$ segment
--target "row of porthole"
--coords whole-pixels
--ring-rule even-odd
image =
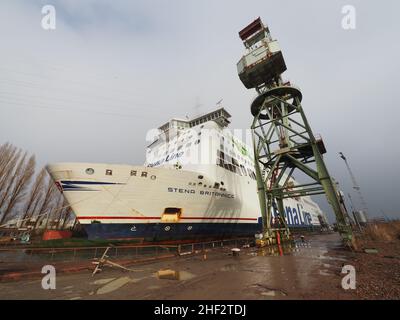
[[[171,227],[169,226],[165,226],[164,229],[166,231],[170,231],[171,229]],[[192,230],[193,227],[192,226],[188,226],[187,229],[188,231]]]
[[[171,226],[166,226],[165,225],[164,230],[168,232],[169,231],[171,230]],[[130,230],[133,232],[137,231],[136,230],[136,226],[132,226]],[[191,231],[193,227],[192,226],[188,226],[187,229],[189,231]]]
[[[92,168],[88,168],[85,170],[86,174],[90,175],[94,174],[94,169]],[[111,176],[113,172],[111,169],[106,169],[106,170],[105,174]],[[131,170],[130,175],[132,176],[136,176],[137,174],[137,170]],[[147,177],[147,172],[142,172],[141,177]],[[157,179],[156,178],[156,176],[152,175],[150,178],[153,180]]]
[[[215,183],[214,186],[210,185],[206,186],[208,185],[203,185],[204,188],[211,188],[218,189],[222,191],[226,191],[226,189],[221,187],[222,188],[220,188],[218,183]],[[196,184],[197,183],[188,182],[189,186],[196,186]],[[202,185],[202,182],[199,182],[197,185],[200,186]]]
[[[91,175],[95,173],[93,172],[95,172],[93,168],[88,168],[85,170],[86,174]],[[112,175],[112,170],[110,169],[106,169],[106,170],[105,174],[108,175]]]
[[[199,175],[198,178],[198,179],[202,179],[205,177],[203,175]],[[224,185],[224,182],[222,181],[219,183],[222,185]],[[219,184],[217,182],[214,184]],[[201,184],[201,183],[202,182],[198,183]]]
[[[222,180],[219,184],[217,181],[214,185],[215,186],[209,185],[208,187],[211,188],[220,189],[222,191],[226,191],[226,189],[221,187],[222,188],[219,188],[220,184],[222,187],[224,184],[224,183]],[[203,185],[206,189],[207,187],[207,186],[205,183],[204,186],[202,182],[194,183],[196,182],[189,182],[188,185],[190,186],[194,186],[199,185],[199,186]],[[199,179],[203,179],[203,176],[201,175],[198,176]]]

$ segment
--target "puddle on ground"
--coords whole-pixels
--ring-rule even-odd
[[[156,275],[158,278],[159,279],[178,280],[183,281],[191,279],[195,277],[195,275],[191,273],[186,271],[182,271],[167,269],[164,269],[157,271]]]
[[[339,257],[323,256],[320,255],[315,258],[317,258],[323,260],[344,261],[348,261],[346,260],[348,259]]]
[[[185,271],[180,271],[179,274],[179,280],[187,280],[191,279],[195,277],[195,275],[189,272]]]
[[[135,283],[140,281],[146,278],[149,278],[147,277],[142,277],[140,278],[134,278],[130,280],[131,283]]]
[[[228,264],[220,268],[220,271],[224,272],[228,272],[237,271],[237,267],[239,267],[235,264]]]
[[[107,284],[99,288],[96,293],[97,294],[99,295],[109,293],[114,291],[120,288],[131,281],[132,280],[128,277],[122,277],[117,279],[107,283]]]
[[[107,278],[105,279],[100,279],[96,280],[91,284],[100,285],[105,284],[110,282],[116,279],[117,278]]]
[[[319,274],[325,276],[329,276],[332,274],[327,270],[319,270]]]
[[[263,296],[274,297],[278,297],[287,296],[287,292],[286,294],[283,290],[278,289],[270,288],[266,286],[258,284],[256,284],[249,287],[254,288],[259,292],[259,294]]]
[[[147,289],[150,290],[156,290],[161,288],[161,286],[153,285],[152,286],[148,286]]]
[[[268,291],[262,292],[261,291],[261,295],[265,296],[269,296],[274,297],[272,296],[277,296],[277,291],[273,290]]]
[[[255,256],[277,256],[290,255],[299,251],[300,251],[299,247],[296,243],[294,244],[276,245],[268,246],[260,248],[256,251],[251,252],[250,255]]]

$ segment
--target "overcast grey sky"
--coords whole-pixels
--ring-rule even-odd
[[[173,0],[145,1],[12,1],[0,2],[0,144],[8,141],[37,155],[39,166],[49,162],[80,161],[143,164],[145,158],[146,132],[171,118],[194,114],[196,104],[200,106],[199,111],[209,111],[223,97],[223,104],[232,115],[232,128],[248,128],[251,121],[249,105],[255,94],[242,85],[236,73],[236,63],[244,52],[237,31],[259,16],[268,24],[274,38],[279,40],[288,68],[284,77],[302,88],[304,109],[315,132],[323,136],[328,152],[325,157],[331,173],[341,184],[346,193],[351,192],[351,183],[343,161],[337,156],[340,150],[347,156],[368,203],[371,215],[382,215],[381,210],[388,216],[400,217],[397,183],[400,179],[398,163],[400,156],[396,127],[399,117],[397,84],[400,67],[399,40],[400,22],[398,15],[400,5],[399,1],[215,1],[177,1]],[[56,30],[45,30],[41,27],[42,5],[53,4],[56,9]],[[345,30],[341,27],[342,7],[348,3],[356,7],[356,30]],[[324,209],[329,209],[321,196],[319,201]],[[357,195],[353,192],[353,199],[358,203]]]

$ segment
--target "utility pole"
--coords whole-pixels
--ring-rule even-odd
[[[367,215],[367,205],[361,192],[360,186],[359,186],[348,162],[347,159],[342,152],[339,152],[340,157],[344,160],[345,163],[353,184],[353,189],[356,190],[360,199],[361,204],[362,208],[364,211],[365,215]],[[350,194],[349,197],[351,200]]]

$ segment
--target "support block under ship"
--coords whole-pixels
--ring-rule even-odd
[[[190,120],[172,119],[160,127],[154,141],[148,146],[145,165],[139,166],[98,163],[56,163],[47,166],[48,171],[68,201],[77,218],[87,233],[89,239],[135,239],[143,241],[174,241],[208,239],[220,239],[251,236],[262,231],[262,221],[259,205],[252,147],[232,133],[228,127],[230,115],[223,107]],[[317,204],[309,197],[285,199],[285,218],[290,228],[318,229],[326,221],[326,217]]]

